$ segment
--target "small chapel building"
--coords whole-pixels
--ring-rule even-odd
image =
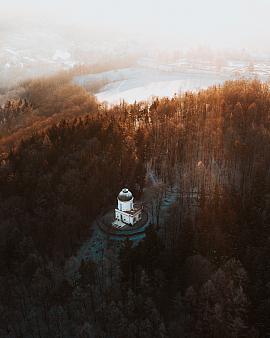
[[[115,210],[115,220],[113,224],[113,225],[117,227],[121,227],[126,225],[130,225],[132,226],[136,224],[137,222],[141,220],[142,216],[142,208],[141,206],[134,203],[134,198],[131,192],[126,188],[125,188],[123,189],[122,189],[117,198],[117,203],[118,201],[117,207]]]

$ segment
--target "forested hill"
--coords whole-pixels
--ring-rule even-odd
[[[70,70],[62,71],[54,75],[32,79],[21,83],[9,89],[0,88],[0,151],[6,150],[19,143],[21,139],[29,137],[33,132],[42,131],[53,125],[58,123],[63,119],[70,119],[92,113],[97,111],[98,104],[93,94],[98,90],[101,85],[104,85],[104,81],[97,81],[91,85],[87,85],[87,91],[80,86],[74,84],[74,77],[91,73],[93,74],[110,70],[117,68],[128,67],[134,61],[130,59],[120,59],[108,62],[90,65],[82,65],[76,66]]]
[[[98,104],[82,90],[69,84],[52,87],[42,83],[28,84],[23,101],[17,101],[15,111],[24,125],[24,116],[58,116],[43,123],[31,124],[23,141],[18,142],[19,134],[11,119],[9,132],[3,127],[1,143],[4,148],[16,140],[17,147],[9,151],[0,164],[0,301],[1,305],[0,336],[7,337],[125,337],[263,337],[269,336],[270,296],[270,250],[270,91],[268,85],[255,81],[238,80],[197,93],[187,93],[172,99],[158,98],[149,103],[122,104],[109,108]],[[163,182],[154,202],[158,216],[158,199],[173,188],[177,190],[178,197],[165,224],[159,224],[158,217],[142,242],[133,249],[128,241],[124,244],[119,256],[120,271],[116,279],[109,278],[105,266],[101,274],[94,263],[83,263],[76,283],[66,278],[63,267],[67,258],[72,255],[89,234],[92,220],[102,211],[111,208],[117,192],[126,184],[138,198],[144,189],[147,170],[152,172]],[[6,111],[12,110],[11,103],[7,103]]]
[[[12,91],[11,98],[4,103],[0,109],[0,149],[5,150],[19,143],[21,139],[26,138],[31,136],[33,132],[44,130],[54,124],[58,123],[63,119],[69,119],[96,111],[97,105],[95,98],[80,87],[71,84],[72,74],[65,72],[51,77],[32,80],[23,83]]]

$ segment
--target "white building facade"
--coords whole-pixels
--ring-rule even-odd
[[[116,209],[115,210],[115,217],[116,221],[115,224],[121,226],[122,223],[123,227],[126,224],[130,225],[134,225],[139,221],[141,220],[142,216],[142,210],[141,206],[138,206],[134,204],[134,198],[131,192],[126,188],[124,188],[119,194],[117,198],[118,204]]]

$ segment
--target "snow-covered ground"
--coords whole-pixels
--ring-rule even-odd
[[[182,93],[188,91],[197,91],[215,85],[221,84],[225,81],[240,78],[258,78],[265,82],[270,79],[270,61],[266,60],[254,62],[241,61],[228,61],[218,67],[214,62],[198,61],[184,59],[180,59],[176,62],[172,63],[161,63],[157,60],[153,58],[140,58],[133,67],[112,70],[95,74],[89,74],[75,77],[74,82],[86,88],[91,88],[95,84],[99,84],[102,86],[96,94],[99,101],[105,101],[111,104],[118,103],[123,100],[129,103],[136,101],[147,100],[154,96],[165,97],[172,97],[176,94]]]
[[[96,95],[100,101],[105,101],[111,104],[116,103],[122,100],[131,103],[135,101],[146,100],[154,96],[166,97],[170,97],[181,92],[206,88],[212,85],[222,83],[226,80],[230,79],[230,76],[217,73],[210,71],[206,72],[197,70],[185,71],[168,71],[157,68],[138,66],[131,68],[126,68],[95,74],[91,74],[77,77],[74,79],[75,83],[86,86],[97,81],[107,83]]]

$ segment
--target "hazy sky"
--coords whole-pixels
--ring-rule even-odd
[[[165,41],[179,45],[209,45],[215,47],[236,47],[243,48],[248,47],[269,49],[270,33],[270,0],[145,0],[35,0],[0,0],[0,19],[8,16],[10,20],[14,20],[15,15],[27,20],[32,19],[48,20],[53,22],[77,25],[84,25],[107,32],[113,32],[117,35],[128,34],[133,37],[144,38],[153,38],[156,43]]]

